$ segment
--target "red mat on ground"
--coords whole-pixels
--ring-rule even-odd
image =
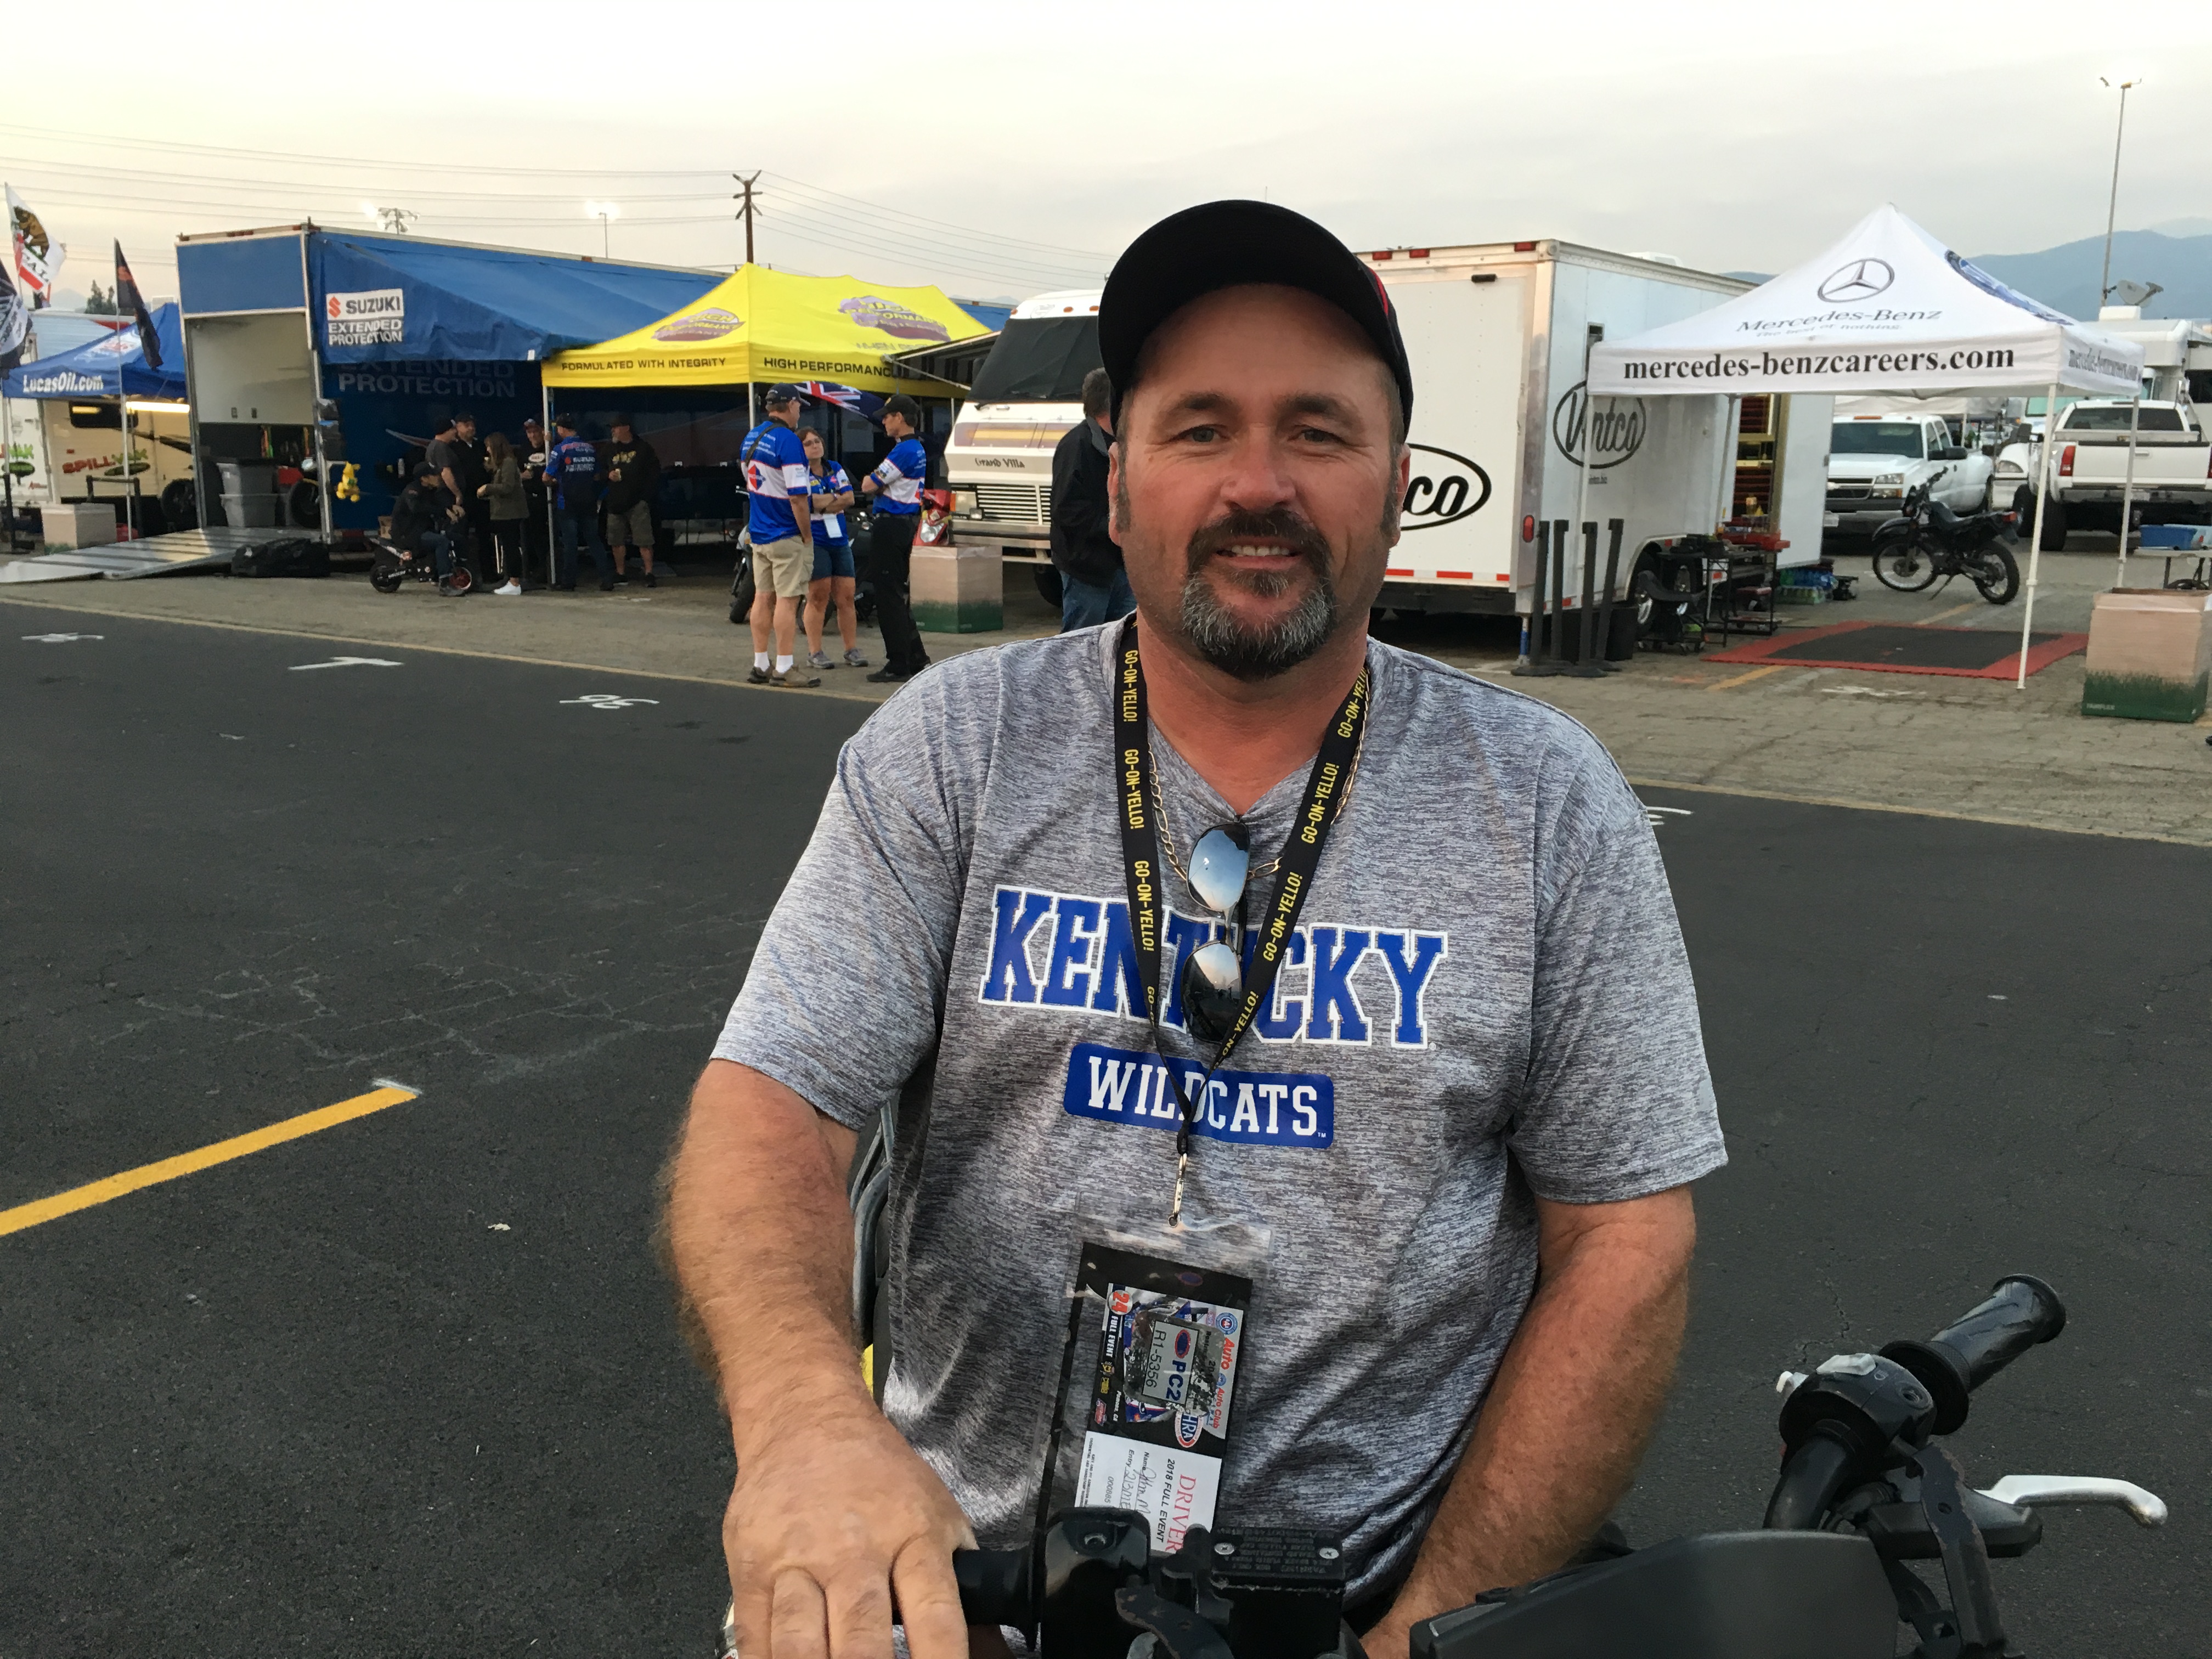
[[[1706,655],[1711,662],[1797,665],[2000,679],[2017,678],[2020,667],[2019,634],[2006,629],[1939,629],[1907,624],[1855,622],[1787,632]],[[2087,647],[2088,635],[2081,633],[2037,633],[2031,635],[2026,667],[2031,675]]]

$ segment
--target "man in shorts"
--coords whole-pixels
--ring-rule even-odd
[[[749,522],[756,594],[750,618],[755,650],[750,682],[781,687],[819,686],[819,676],[793,666],[799,607],[811,581],[814,556],[808,500],[811,481],[805,451],[797,433],[803,395],[796,386],[781,383],[769,388],[764,404],[768,417],[747,434],[740,451],[749,498]],[[771,671],[771,634],[775,653]]]
[[[628,415],[617,415],[611,423],[611,440],[605,458],[607,483],[602,505],[606,517],[606,539],[612,551],[613,582],[627,583],[627,556],[633,547],[640,553],[646,586],[658,586],[653,567],[654,536],[653,508],[662,471],[659,457],[648,441],[635,434]]]

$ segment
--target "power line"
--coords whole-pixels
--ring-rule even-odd
[[[137,139],[0,123],[0,131],[81,145],[230,157],[291,167],[325,167],[335,165],[378,171],[436,172],[443,175],[586,179],[654,179],[710,180],[725,175],[708,169],[580,169],[509,167],[454,163],[445,158],[422,162],[397,161]],[[1100,251],[1065,246],[957,224],[866,200],[771,171],[767,175],[795,191],[847,205],[882,218],[930,226],[959,238],[972,237],[1006,245],[1010,255],[1021,247],[1104,263],[1110,256]],[[490,198],[495,193],[404,186],[404,193],[424,198]],[[188,184],[250,190],[254,182],[164,173],[157,177]],[[123,173],[140,169],[103,169],[81,163],[29,161],[29,166]],[[643,199],[705,199],[710,192],[702,191],[696,198],[688,193]],[[298,181],[266,181],[278,188],[299,188]]]

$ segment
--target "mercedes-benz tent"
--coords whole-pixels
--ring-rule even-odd
[[[388,508],[379,464],[395,461],[441,417],[465,410],[477,416],[480,429],[520,436],[523,420],[540,410],[539,364],[564,348],[615,337],[667,314],[714,287],[720,273],[302,225],[179,238],[178,264],[195,442],[203,465],[223,459],[268,459],[314,468],[330,428],[318,420],[317,400],[333,402],[362,499],[347,503],[322,490],[326,522],[367,529]]]
[[[1745,294],[1678,323],[1592,348],[1588,379],[1592,396],[1899,393],[1954,391],[2045,391],[2053,409],[2060,390],[2132,398],[2140,396],[2144,351],[2019,294],[1947,247],[1892,205],[1884,204],[1826,252]],[[2027,577],[2019,684],[2025,683],[2052,446],[2045,444]]]

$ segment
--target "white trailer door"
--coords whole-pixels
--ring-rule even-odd
[[[1529,279],[1527,267],[1474,272],[1464,268],[1421,270],[1384,278],[1398,316],[1418,393],[1411,432],[1412,477],[1401,520],[1403,533],[1387,568],[1387,579],[1462,588],[1511,589],[1515,549],[1514,519],[1527,357]]]

